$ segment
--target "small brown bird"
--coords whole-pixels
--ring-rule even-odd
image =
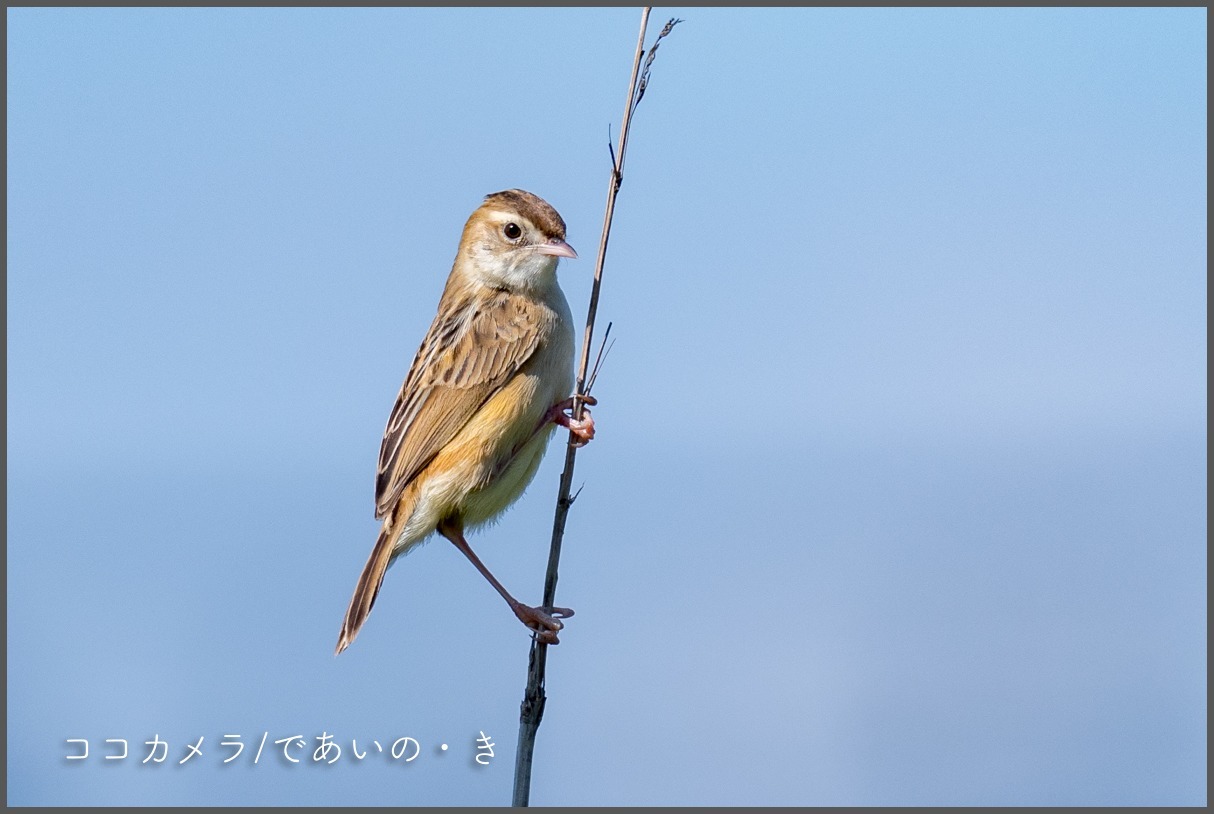
[[[515,600],[481,562],[464,538],[464,531],[494,520],[522,494],[534,475],[556,425],[571,429],[579,446],[594,437],[594,423],[587,410],[579,421],[571,418],[574,344],[572,317],[555,275],[559,259],[578,257],[565,240],[565,223],[553,207],[533,193],[515,189],[490,194],[468,220],[435,318],[416,355],[391,412],[381,444],[376,485],[376,517],[383,520],[382,530],[360,577],[344,619],[335,652],[339,653],[351,644],[369,615],[389,565],[436,531],[452,542],[500,593],[519,619],[545,642],[554,644],[570,609],[529,607]],[[589,396],[579,399],[586,404],[596,403]]]

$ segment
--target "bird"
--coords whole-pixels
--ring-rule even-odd
[[[419,348],[397,396],[382,437],[375,484],[375,515],[383,525],[358,581],[342,623],[335,656],[350,646],[367,620],[389,566],[436,532],[454,544],[489,582],[539,641],[555,645],[570,608],[531,607],[514,599],[467,544],[465,532],[494,521],[517,500],[534,477],[548,443],[558,426],[571,430],[570,442],[581,447],[595,436],[594,421],[587,408],[575,419],[577,400],[590,407],[598,402],[588,395],[568,396],[573,388],[574,335],[571,311],[555,275],[560,258],[577,259],[577,253],[566,241],[566,225],[556,210],[541,197],[517,188],[488,194],[468,218],[434,319]]]

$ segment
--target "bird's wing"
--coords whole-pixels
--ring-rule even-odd
[[[376,518],[385,516],[405,488],[466,423],[520,369],[540,344],[544,315],[534,302],[506,291],[492,291],[484,295],[468,295],[449,308],[441,308],[417,354],[398,395],[382,439],[376,483]]]

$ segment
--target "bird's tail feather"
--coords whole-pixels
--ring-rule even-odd
[[[379,536],[359,578],[344,618],[335,653],[339,654],[353,642],[368,617],[380,589],[386,570],[395,558],[404,551],[396,548],[397,540],[410,516],[413,508],[406,495],[384,521]]]

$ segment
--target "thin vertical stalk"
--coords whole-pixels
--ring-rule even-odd
[[[616,199],[621,183],[623,166],[632,114],[636,107],[638,83],[644,54],[644,40],[651,7],[645,7],[642,12],[628,95],[621,126],[618,149],[614,155],[603,226],[596,262],[575,393],[582,394],[587,374],[603,269]],[[533,751],[546,700],[544,685],[548,645],[533,638],[530,647],[527,685],[521,707],[513,796],[513,806],[527,806],[529,801]],[[571,432],[566,449],[565,463],[560,482],[542,603],[548,608],[554,605],[560,554],[568,511],[573,501],[570,497],[577,449]],[[583,406],[582,401],[574,401],[574,417],[581,418]]]

